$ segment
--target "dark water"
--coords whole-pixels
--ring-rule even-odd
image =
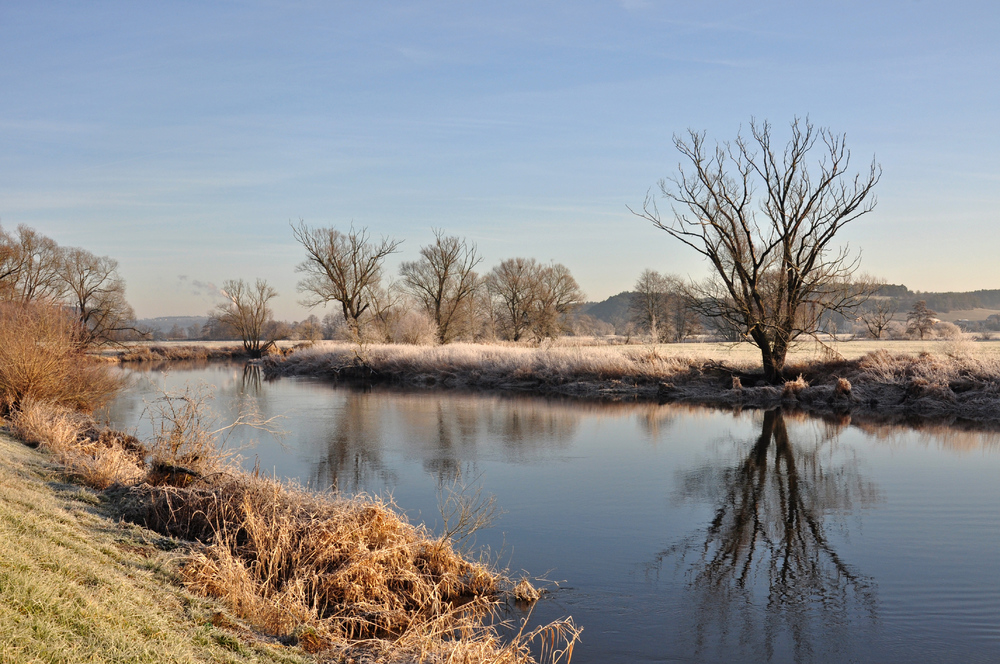
[[[158,390],[210,384],[223,417],[249,399],[266,415],[282,415],[283,441],[241,430],[231,444],[259,437],[258,445],[245,451],[246,464],[316,487],[388,495],[413,519],[440,529],[439,494],[457,481],[494,494],[504,513],[491,529],[477,532],[475,546],[489,548],[502,565],[551,580],[550,593],[536,607],[531,620],[545,621],[570,614],[585,630],[572,662],[1000,662],[1000,436],[941,428],[930,433],[890,427],[869,430],[778,413],[732,413],[650,404],[594,404],[534,398],[443,392],[361,391],[298,378],[265,383],[239,366],[218,364],[141,373],[134,387],[109,410],[117,425],[149,431],[139,418]]]

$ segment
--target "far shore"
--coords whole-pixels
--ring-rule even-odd
[[[929,341],[846,341],[827,346],[800,344],[789,356],[783,385],[765,384],[756,349],[748,344],[569,345],[565,342],[539,347],[456,343],[444,346],[366,345],[327,342],[258,360],[266,377],[307,376],[347,382],[378,382],[409,386],[511,391],[570,396],[585,399],[636,400],[707,405],[735,409],[793,408],[821,416],[875,422],[956,424],[984,428],[1000,428],[1000,342],[963,340]]]

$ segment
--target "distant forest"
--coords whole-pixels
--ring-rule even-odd
[[[928,307],[936,312],[943,313],[959,310],[986,309],[1000,309],[1000,289],[965,292],[912,292],[904,285],[886,285],[879,290],[878,295],[892,298],[898,301],[900,311],[910,309],[915,301],[924,300]]]
[[[924,300],[928,308],[939,313],[977,309],[1000,310],[1000,289],[965,292],[927,292],[911,291],[904,285],[889,284],[881,287],[878,292],[878,296],[890,298],[896,301],[898,311],[905,314],[918,300]],[[628,308],[633,292],[624,291],[599,302],[586,302],[579,308],[578,313],[588,315],[596,319],[612,324],[628,318]]]

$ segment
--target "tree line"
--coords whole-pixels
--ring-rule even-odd
[[[60,246],[52,239],[25,225],[19,225],[13,233],[0,228],[0,300],[5,308],[49,308],[62,313],[73,325],[73,336],[77,345],[83,347],[108,344],[136,336],[135,315],[125,296],[125,283],[118,271],[118,262],[108,256],[98,256],[82,248]]]
[[[311,227],[301,220],[291,231],[305,251],[305,259],[296,268],[303,276],[297,287],[307,307],[334,305],[339,315],[325,317],[323,327],[334,336],[356,342],[450,343],[454,341],[525,340],[541,341],[561,335],[571,327],[573,311],[583,303],[584,294],[567,266],[557,263],[544,264],[532,258],[516,257],[503,260],[484,274],[477,271],[483,260],[475,243],[435,228],[433,242],[420,248],[417,260],[403,262],[395,279],[385,272],[385,260],[398,249],[402,241],[388,237],[374,238],[367,228],[351,227],[345,232],[332,227]],[[222,290],[228,300],[213,310],[208,326],[235,332],[250,355],[262,354],[279,339],[283,327],[274,320],[269,302],[278,295],[264,280],[248,281],[239,279],[225,281]]]

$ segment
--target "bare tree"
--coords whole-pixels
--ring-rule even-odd
[[[103,344],[116,341],[126,332],[139,332],[135,325],[135,314],[125,297],[125,282],[118,273],[118,262],[108,257],[99,257],[86,250],[78,248],[63,249],[63,257],[59,267],[59,274],[68,303],[76,313],[80,326],[80,338],[83,345]]]
[[[310,307],[333,301],[341,303],[343,315],[356,338],[360,338],[362,331],[361,319],[371,304],[371,289],[380,285],[382,274],[382,265],[386,257],[396,251],[401,241],[383,237],[378,243],[371,239],[366,228],[356,230],[352,225],[348,233],[344,234],[332,228],[309,228],[301,219],[299,225],[292,227],[295,238],[306,249],[307,259],[296,268],[307,276],[299,283],[299,291],[308,294],[303,303]]]
[[[867,304],[859,313],[859,319],[865,326],[871,336],[876,339],[881,339],[883,334],[898,311],[898,306],[895,299],[887,297],[872,297]]]
[[[629,312],[630,320],[640,329],[648,333],[657,341],[662,339],[663,328],[668,317],[668,291],[669,285],[665,277],[655,270],[645,269],[636,281],[632,295],[629,301]]]
[[[554,338],[568,329],[570,313],[583,302],[584,296],[578,284],[566,266],[556,263],[546,266],[539,266],[535,284],[530,320],[532,332],[536,339]]]
[[[529,333],[537,340],[556,336],[568,328],[570,314],[583,301],[583,294],[568,268],[561,264],[541,265],[535,259],[514,258],[503,261],[493,268],[486,278],[486,288],[494,299],[497,326],[502,334],[510,340],[519,341]]]
[[[223,281],[222,291],[229,301],[219,305],[211,315],[219,327],[232,327],[241,338],[245,351],[252,357],[260,357],[275,344],[277,339],[273,322],[273,313],[268,303],[279,294],[261,278],[252,285],[242,279]]]
[[[463,315],[469,312],[471,301],[479,284],[479,280],[474,268],[483,260],[477,253],[476,244],[470,244],[464,239],[453,236],[445,236],[442,230],[434,229],[435,242],[420,249],[421,258],[416,261],[403,263],[400,268],[404,286],[410,294],[418,300],[437,325],[437,341],[443,344],[452,341],[463,331],[462,324],[468,322]]]
[[[534,295],[538,285],[539,264],[534,259],[512,258],[503,261],[492,269],[486,279],[486,286],[496,302],[498,314],[497,319],[498,326],[504,335],[511,340],[519,341],[530,329]]]
[[[912,310],[907,315],[907,322],[908,332],[917,332],[922,341],[925,335],[933,329],[935,323],[939,322],[936,312],[928,308],[925,300],[920,300],[915,302]]]
[[[715,275],[699,287],[695,303],[702,315],[724,319],[739,328],[743,337],[760,348],[766,380],[780,381],[789,344],[800,335],[816,335],[824,311],[845,313],[860,305],[870,293],[860,291],[850,281],[860,261],[845,248],[835,248],[832,241],[844,226],[871,211],[875,204],[873,193],[882,171],[873,159],[866,172],[848,176],[850,156],[843,137],[825,129],[815,129],[807,119],[791,122],[791,138],[781,153],[772,144],[770,123],[750,120],[751,140],[739,135],[734,142],[717,145],[714,150],[706,146],[705,133],[689,132],[687,138],[675,137],[673,142],[692,168],[658,184],[661,192],[673,205],[673,218],[662,217],[651,194],[647,196],[641,212],[636,213],[707,258]],[[806,164],[814,147],[821,153],[816,163]]]
[[[52,303],[58,300],[64,293],[64,284],[60,276],[63,252],[55,241],[25,225],[18,225],[16,237],[4,232],[0,237],[0,242],[4,246],[0,250],[0,289],[5,299],[25,304],[40,302]]]

